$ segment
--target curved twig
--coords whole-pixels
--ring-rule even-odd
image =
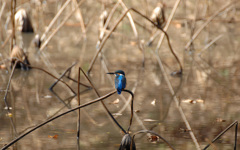
[[[131,125],[132,125],[133,113],[133,108],[134,94],[129,90],[125,89],[121,90],[130,94],[131,94],[132,97],[131,102],[131,115],[129,125],[127,132],[129,133]]]
[[[80,128],[81,116],[81,112],[79,108],[78,110],[78,114],[77,129],[77,139],[79,140],[77,140],[79,143],[80,145],[80,139],[79,141],[80,137]],[[79,84],[81,79],[80,76],[80,68],[78,71],[78,83],[77,90],[78,88],[77,95],[78,105],[82,104],[80,102],[80,84]]]
[[[240,2],[238,1],[233,1],[229,3],[228,3],[222,7],[222,8],[215,12],[215,14],[214,14],[209,18],[208,19],[195,33],[192,37],[190,41],[186,44],[185,49],[186,50],[188,49],[191,44],[198,36],[203,29],[216,17],[223,11],[229,7],[234,3]]]
[[[54,117],[38,125],[32,129],[31,129],[25,133],[21,135],[15,139],[13,140],[2,148],[2,150],[5,150],[6,149],[24,137],[37,129],[54,120],[69,113],[78,109],[80,109],[89,105],[93,104],[97,102],[105,99],[109,97],[117,92],[116,90],[113,91],[103,96],[93,100],[84,104],[71,109]]]
[[[85,0],[81,0],[83,1],[80,1],[76,7],[68,14],[60,24],[51,34],[45,41],[41,46],[39,50],[40,52],[44,50],[44,49],[55,34],[59,31],[62,26],[63,28],[64,23],[68,20],[77,9],[84,1]],[[45,37],[45,36],[44,34],[41,38],[41,42]],[[68,0],[69,1],[65,2],[66,6],[68,3],[66,3],[71,1],[71,0],[70,1]]]
[[[168,142],[168,141],[163,138],[163,137],[156,133],[152,131],[148,130],[142,130],[140,131],[139,131],[133,134],[132,141],[134,141],[135,134],[136,135],[142,133],[149,133],[153,134],[157,136],[161,139],[173,150],[175,150],[175,148],[169,143]],[[132,142],[131,141],[131,143],[132,143]]]
[[[203,150],[205,150],[213,143],[217,140],[224,134],[226,133],[224,132],[226,132],[236,124],[235,133],[235,137],[234,150],[236,150],[237,140],[237,133],[238,125],[238,121],[237,120],[235,121],[231,124],[224,130],[214,138],[211,142],[211,143],[206,146],[205,146]]]
[[[164,68],[161,60],[159,56],[160,55],[155,55],[159,64],[160,67],[163,74],[163,76],[171,93],[173,96],[173,98],[180,114],[187,128],[190,132],[189,133],[197,149],[199,150],[201,149],[199,144],[195,136],[187,119],[180,105],[179,106],[179,101],[175,93],[170,81],[169,80],[166,72]]]
[[[39,40],[43,41],[45,39],[46,35],[50,30],[59,17],[63,11],[68,5],[71,1],[72,0],[67,0],[63,5],[55,16],[51,21],[46,30],[41,37],[41,39]]]
[[[19,61],[20,60],[16,60],[13,67],[12,71],[10,75],[7,87],[5,91],[5,94],[4,99],[5,105],[8,111],[10,110],[7,102],[7,95],[10,85],[12,77],[16,67],[16,65]]]
[[[106,31],[110,21],[113,15],[119,4],[119,0],[114,6],[108,16],[104,25],[103,29],[100,29],[100,34],[97,44],[96,48],[100,47],[99,46],[99,44],[101,44],[101,42]]]
[[[55,79],[59,80],[61,82],[67,86],[74,94],[75,96],[76,94],[76,93],[67,83],[62,80],[60,80],[55,76],[49,72],[39,67],[34,67],[36,66],[29,65],[17,59],[17,62],[23,63],[22,64],[32,68],[33,69],[41,70],[42,71],[46,73]]]
[[[118,21],[116,22],[114,26],[104,38],[101,43],[101,44],[97,49],[97,51],[95,55],[90,64],[89,68],[87,72],[88,75],[92,69],[93,65],[95,62],[97,57],[101,51],[103,47],[107,40],[115,29],[116,29],[119,24],[124,18],[128,13],[131,10],[138,14],[150,22],[164,33],[167,39],[168,43],[168,45],[172,53],[176,59],[179,65],[180,69],[179,73],[182,73],[182,66],[177,56],[173,50],[170,42],[168,34],[161,28],[162,27],[158,25],[154,23],[154,22],[144,15],[140,13],[140,12],[133,8],[130,8],[128,9],[120,16]]]
[[[45,70],[41,68],[29,65],[27,66],[29,66],[33,69],[41,70],[42,71],[46,73],[52,77],[58,80],[57,76],[56,78],[53,74],[52,74]],[[59,80],[61,82],[67,86],[71,91],[72,92],[73,92],[75,96],[76,94],[76,93],[67,83],[62,80]],[[25,65],[26,65],[26,64],[25,63]]]
[[[66,69],[62,75],[58,78],[56,82],[53,83],[49,89],[52,91],[53,91],[53,89],[57,83],[61,80],[68,71],[72,69],[72,67],[73,67],[77,64],[75,63],[77,62],[73,63],[70,67]]]
[[[155,23],[150,19],[146,16],[142,14],[138,11],[136,9],[132,8],[133,11],[137,13],[144,18],[150,22],[156,27],[163,32],[167,39],[168,45],[171,52],[173,54],[179,65],[180,69],[179,73],[181,74],[183,70],[182,67],[182,66],[179,59],[175,53],[171,45],[169,36],[165,30],[163,30],[161,26]]]
[[[127,133],[125,129],[121,126],[113,116],[103,101],[101,101],[102,104],[105,109],[110,117],[111,117],[114,122],[114,124],[115,122],[117,126],[126,134]],[[97,91],[95,87],[91,81],[82,69],[83,68],[79,67],[79,71],[80,69],[88,81],[95,92],[96,93],[99,98],[100,96],[100,95],[98,91]]]

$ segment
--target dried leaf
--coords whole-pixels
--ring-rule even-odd
[[[116,100],[111,103],[113,104],[118,104],[120,100],[118,99],[116,99]]]
[[[130,41],[130,45],[134,46],[138,44],[137,43],[136,41]]]
[[[155,99],[150,103],[155,106],[156,102],[156,99]]]
[[[154,122],[159,120],[157,120],[149,119],[145,119],[142,121],[149,122]]]
[[[134,110],[135,113],[139,113],[141,111],[139,110]]]
[[[202,103],[205,101],[201,99],[195,99],[197,100],[191,99],[186,99],[181,101],[184,103],[192,103],[190,104]]]
[[[191,130],[180,128],[180,131],[185,133],[186,132],[192,131]]]
[[[123,114],[119,113],[114,113],[111,115],[116,116],[121,116]]]
[[[159,141],[159,137],[154,135],[152,135],[148,137],[148,140],[151,142],[155,142]]]
[[[58,138],[58,134],[54,135],[55,136],[48,135],[48,139],[49,138],[57,139]]]
[[[217,122],[225,122],[227,121],[221,118],[217,118],[216,121]]]
[[[0,65],[0,69],[6,69],[6,65],[5,64],[1,64],[3,65]]]
[[[49,99],[47,98],[52,98],[52,96],[50,95],[45,95],[43,98]]]
[[[198,102],[196,103],[204,103],[204,100],[200,99],[195,100]]]
[[[9,112],[5,115],[8,117],[12,117],[13,115],[13,114]]]
[[[182,27],[181,23],[176,23],[174,24],[177,29],[178,27],[178,29]]]

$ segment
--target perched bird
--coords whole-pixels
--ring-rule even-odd
[[[117,89],[117,93],[120,94],[121,94],[122,90],[126,87],[126,80],[124,71],[120,70],[118,70],[113,73],[106,73],[109,74],[114,74],[115,76],[115,88]]]

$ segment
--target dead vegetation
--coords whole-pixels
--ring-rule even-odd
[[[83,149],[89,149],[93,143],[108,143],[100,148],[107,149],[142,149],[155,148],[155,144],[160,145],[166,149],[185,149],[189,144],[192,149],[206,149],[211,146],[216,149],[229,146],[236,150],[237,144],[238,122],[238,109],[228,105],[239,104],[238,84],[239,56],[239,31],[237,27],[239,23],[239,1],[214,1],[208,2],[186,0],[166,1],[157,2],[153,1],[94,1],[76,0],[56,1],[2,0],[0,4],[0,32],[1,47],[0,52],[1,64],[1,93],[3,98],[1,111],[4,115],[0,118],[7,126],[1,127],[0,145],[3,150],[26,138],[37,145],[30,148],[48,149],[44,145],[50,145],[56,149],[69,147],[68,142],[60,140],[67,139],[76,142],[74,148]],[[112,91],[113,79],[105,73],[120,69],[126,71],[127,87],[120,96],[116,96],[116,90]],[[18,88],[14,86],[14,75],[24,79],[24,84]],[[36,133],[37,128],[40,132],[46,128],[48,144],[38,142],[45,133]],[[17,145],[18,149],[24,149],[28,144],[23,142]],[[112,136],[118,136],[118,141],[108,141]],[[63,135],[68,132],[67,127],[71,128],[72,135]],[[59,144],[50,143],[49,140],[57,140]],[[18,127],[19,123],[23,124],[23,129]],[[102,103],[98,108],[97,103]],[[24,119],[19,121],[19,116]],[[230,130],[233,126],[236,130]],[[218,140],[222,137],[222,143]],[[234,137],[234,141],[229,139]],[[139,136],[140,132],[143,136]]]

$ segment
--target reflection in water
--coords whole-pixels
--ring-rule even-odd
[[[170,52],[166,40],[162,45],[159,53],[168,77],[179,100],[179,105],[182,109],[190,125],[192,130],[188,130],[178,110],[178,106],[173,101],[173,97],[166,82],[156,59],[152,52],[157,45],[157,36],[150,47],[144,45],[144,69],[142,65],[143,52],[139,51],[138,45],[127,17],[123,20],[104,45],[100,56],[96,61],[90,74],[91,79],[101,96],[115,89],[113,78],[106,75],[107,71],[124,70],[127,80],[126,88],[134,93],[134,117],[130,135],[141,130],[151,130],[165,138],[175,149],[196,149],[189,132],[193,132],[201,148],[205,146],[218,134],[235,120],[239,120],[239,89],[240,83],[239,72],[239,23],[239,4],[229,7],[205,27],[191,45],[191,51],[184,51],[185,44],[189,42],[191,34],[195,33],[193,28],[199,29],[206,20],[227,2],[221,1],[209,3],[199,1],[198,5],[189,1],[184,1],[178,7],[173,20],[167,32],[170,38],[172,46],[184,67],[182,77],[174,77],[169,74],[178,68],[176,61]],[[0,123],[0,148],[10,141],[36,125],[45,121],[78,105],[77,98],[64,84],[58,82],[52,91],[48,90],[56,80],[40,70],[33,69],[29,71],[15,70],[8,93],[7,101],[11,109],[7,111],[3,100],[10,73],[2,69],[0,73]],[[77,93],[78,66],[86,72],[96,51],[96,44],[99,36],[98,19],[103,9],[110,13],[115,4],[109,2],[91,1],[83,1],[81,6],[53,37],[42,54],[35,48],[33,42],[34,34],[16,33],[17,45],[22,47],[27,54],[31,65],[41,67],[59,78],[73,62],[78,62],[71,70],[71,75],[67,73],[62,79]],[[17,142],[15,149],[118,149],[124,135],[121,131],[112,121],[100,104],[97,103],[81,109],[81,132],[79,144],[76,138],[78,113],[74,112],[55,120],[30,134]],[[33,1],[24,3],[18,2],[17,7],[25,7],[30,10],[30,16],[34,30],[41,35],[61,7],[61,3],[53,1]],[[129,95],[124,92],[120,95],[113,95],[104,101],[112,114],[117,114],[116,120],[127,130],[131,113]],[[160,140],[154,141],[149,141],[150,133],[144,133],[135,137],[135,144],[137,149],[170,149],[168,145]],[[138,32],[139,39],[143,44],[147,45],[146,41],[151,37],[152,25],[138,15],[130,11]],[[232,128],[214,144],[214,149],[233,149],[234,139],[234,132]],[[81,74],[81,82],[80,91],[81,105],[96,98],[94,91],[88,88],[89,83]],[[132,1],[124,3],[128,8],[133,7],[149,17],[157,2],[138,2]],[[72,11],[73,6],[69,5],[62,13],[47,36],[54,31],[68,13]],[[111,30],[123,9],[119,5],[108,26]],[[168,18],[175,1],[169,1],[164,4],[166,20]],[[8,58],[10,43],[9,41],[0,50],[1,58]],[[1,34],[0,40],[2,46],[9,33],[4,28],[0,26]],[[10,7],[4,7],[0,22],[5,23]],[[86,29],[86,40],[82,32],[82,24]],[[79,23],[79,15],[82,15],[83,22]]]

